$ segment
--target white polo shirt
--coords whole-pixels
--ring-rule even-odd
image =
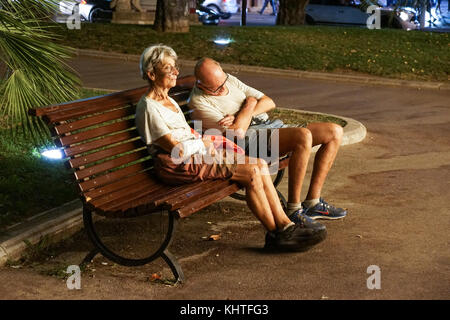
[[[193,110],[192,119],[202,121],[202,130],[213,128],[223,131],[225,129],[217,123],[227,115],[235,115],[241,108],[246,98],[253,97],[259,100],[265,95],[263,93],[245,84],[230,74],[225,84],[228,90],[228,94],[223,96],[215,96],[206,94],[200,89],[195,86],[191,92],[189,100],[189,108]],[[263,120],[267,120],[269,117],[265,112],[257,116]]]

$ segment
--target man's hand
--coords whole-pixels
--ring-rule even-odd
[[[235,117],[232,115],[228,115],[226,116],[218,122],[219,125],[225,128],[227,128],[234,124]]]

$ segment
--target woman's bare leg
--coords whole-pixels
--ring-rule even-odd
[[[260,159],[252,162],[257,164],[249,164],[249,159],[251,158],[246,157],[246,164],[238,164],[235,174],[233,175],[231,179],[240,183],[246,188],[246,198],[248,206],[254,214],[263,224],[267,230],[272,231],[276,229],[279,229],[291,222],[289,218],[286,215],[282,207],[277,193],[269,174],[268,167],[264,160]],[[264,170],[264,174],[260,172]]]

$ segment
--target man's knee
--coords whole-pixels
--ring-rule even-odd
[[[261,177],[261,170],[258,164],[255,165],[251,164],[252,165],[248,165],[248,187],[250,187],[253,189],[262,189],[263,187],[263,183]]]
[[[337,124],[333,124],[335,123],[331,124],[331,129],[330,127],[331,135],[333,140],[342,140],[343,134],[343,127]]]
[[[293,128],[293,133],[292,137],[295,142],[295,147],[310,148],[312,145],[312,135],[310,130],[306,128]]]

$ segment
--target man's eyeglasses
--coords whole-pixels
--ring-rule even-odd
[[[205,89],[211,93],[215,94],[216,93],[220,91],[223,87],[227,81],[229,77],[229,74],[226,74],[226,76],[225,80],[219,87],[214,90],[208,88],[204,86],[199,81],[196,83],[200,84],[203,89]]]

